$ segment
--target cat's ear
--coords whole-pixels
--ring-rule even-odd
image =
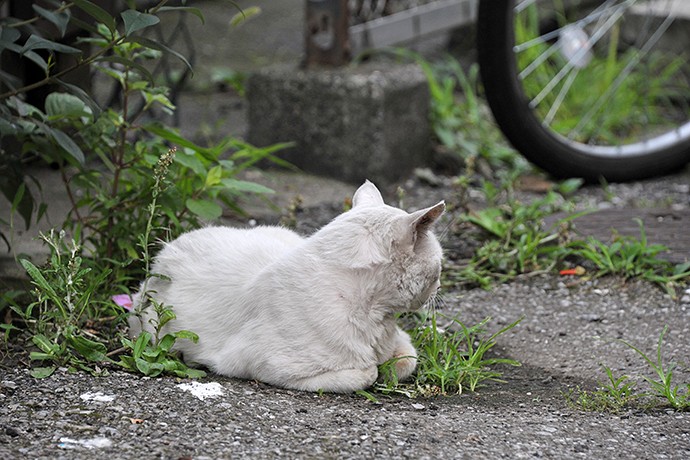
[[[352,200],[352,207],[380,206],[385,204],[384,203],[382,196],[378,189],[373,183],[367,180],[361,185],[355,193]]]
[[[445,201],[441,201],[435,205],[428,208],[422,209],[412,213],[407,216],[408,224],[408,229],[411,233],[412,241],[413,246],[416,241],[419,234],[425,232],[430,229],[445,211]]]

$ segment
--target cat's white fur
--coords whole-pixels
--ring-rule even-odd
[[[165,305],[171,305],[177,317],[165,326],[164,331],[190,330],[199,335],[199,341],[179,340],[175,347],[182,352],[186,362],[206,366],[218,374],[261,381],[281,387],[312,391],[349,392],[370,387],[377,378],[377,365],[397,356],[396,369],[400,380],[409,377],[416,367],[416,353],[409,336],[396,325],[394,313],[418,309],[435,294],[439,286],[442,250],[430,228],[445,210],[444,202],[410,214],[400,209],[385,205],[378,189],[368,180],[354,193],[352,210],[342,214],[310,237],[304,238],[286,228],[265,226],[252,229],[213,227],[192,231],[165,245],[153,264],[153,273],[164,276],[150,278],[145,287],[148,296]],[[144,328],[150,330],[151,308],[144,303],[141,291],[133,300],[139,315],[130,317],[131,334],[135,336]]]

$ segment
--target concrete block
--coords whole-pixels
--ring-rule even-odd
[[[292,141],[297,146],[279,155],[305,171],[358,183],[367,178],[381,183],[391,182],[405,176],[415,167],[426,164],[430,161],[429,91],[423,72],[415,65],[370,65],[330,69],[305,70],[292,67],[272,67],[257,72],[250,77],[247,89],[249,107],[248,116],[248,140],[255,145],[264,146],[274,143]]]

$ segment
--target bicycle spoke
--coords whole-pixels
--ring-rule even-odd
[[[589,122],[596,112],[600,110],[604,103],[610,100],[611,95],[618,89],[625,79],[629,76],[632,71],[634,66],[638,64],[643,57],[650,51],[675,19],[673,15],[667,16],[659,27],[636,55],[632,56],[630,60],[621,73],[597,100],[592,107],[582,118],[576,127],[569,133],[568,138],[573,139],[577,137],[581,131]]]
[[[575,65],[575,63],[587,53],[621,17],[625,11],[624,4],[621,4],[611,15],[600,28],[598,28],[588,41],[564,66],[534,98],[530,102],[530,107],[536,108],[551,91],[556,87]]]
[[[546,126],[550,126],[556,114],[560,108],[565,98],[577,76],[580,70],[576,68],[572,73],[571,71],[564,85],[562,86],[560,91],[546,116],[543,121],[542,124]]]
[[[605,16],[610,8],[628,8],[638,1],[636,0],[627,0],[623,3],[616,6],[608,6],[614,4],[617,0],[608,0],[587,16],[575,22],[571,23],[564,27],[562,27],[541,35],[523,43],[514,46],[513,50],[516,54],[522,52],[535,46],[541,45],[557,38],[562,34],[564,28],[573,25],[583,28]],[[532,4],[534,1],[528,1],[527,3]],[[515,11],[518,11],[517,6]]]
[[[529,76],[532,72],[538,68],[545,62],[554,54],[558,51],[559,48],[557,43],[553,43],[546,51],[542,53],[533,61],[519,73],[519,78],[524,79]]]

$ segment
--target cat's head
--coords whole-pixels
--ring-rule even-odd
[[[439,280],[442,260],[442,249],[432,231],[432,227],[445,211],[445,203],[442,201],[432,206],[411,213],[385,204],[379,191],[373,183],[367,181],[354,193],[352,209],[340,216],[327,226],[331,246],[326,251],[338,260],[340,264],[365,277],[362,282],[375,297],[374,301],[396,311],[414,310],[419,308],[435,294],[440,284]]]

